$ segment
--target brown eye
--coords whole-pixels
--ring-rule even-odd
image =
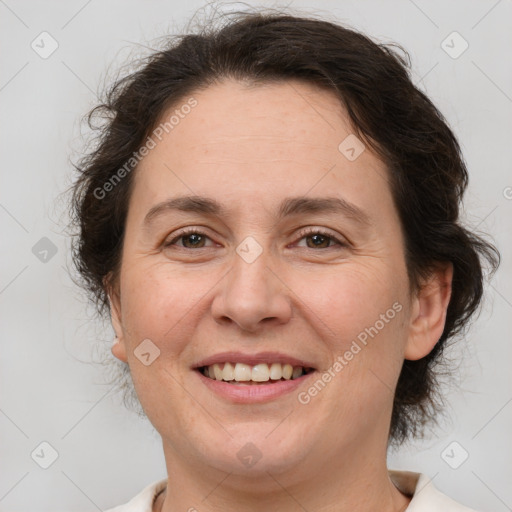
[[[303,239],[307,240],[306,245],[307,248],[316,249],[327,249],[332,247],[336,245],[343,247],[347,247],[348,244],[342,241],[337,237],[330,232],[325,231],[317,229],[308,229],[310,230],[305,230],[300,233],[301,240]]]
[[[165,243],[165,247],[169,247],[175,245],[182,248],[188,249],[203,248],[208,247],[205,246],[206,240],[210,238],[203,233],[196,230],[187,230],[181,232],[170,241]],[[181,244],[177,242],[181,240]]]
[[[308,247],[313,248],[325,248],[329,247],[329,243],[332,239],[333,238],[320,234],[312,234],[314,235],[309,235],[304,238],[312,240],[312,246],[308,245]]]
[[[205,246],[204,245],[205,237],[202,235],[197,233],[193,233],[181,237],[179,237],[183,239],[183,245],[184,247],[188,247],[188,242],[192,248],[201,247]]]

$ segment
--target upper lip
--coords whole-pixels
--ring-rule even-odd
[[[269,351],[265,352],[259,352],[255,354],[249,354],[240,352],[230,351],[216,354],[202,360],[193,366],[195,368],[199,368],[212,365],[216,363],[224,363],[228,362],[235,363],[242,363],[252,366],[263,363],[271,364],[274,363],[289,364],[293,366],[301,366],[305,368],[314,368],[314,366],[311,362],[282,353]]]

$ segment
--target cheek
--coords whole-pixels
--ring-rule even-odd
[[[149,338],[162,348],[165,342],[166,351],[180,352],[188,337],[187,331],[205,293],[211,286],[191,274],[187,277],[171,272],[162,265],[146,266],[142,265],[138,269],[132,266],[124,276],[122,295],[123,324],[128,337],[128,343],[132,347],[145,338]],[[167,342],[172,339],[172,343]]]
[[[396,302],[403,304],[405,284],[403,283],[399,272],[394,272],[390,269],[375,268],[373,262],[363,263],[347,262],[320,275],[311,273],[311,280],[304,271],[294,277],[294,283],[291,287],[300,300],[298,304],[302,314],[308,316],[310,323],[319,327],[333,343],[340,350],[366,328],[374,325],[385,314],[385,321],[393,317],[386,325],[394,323],[400,316],[392,306]]]
[[[309,316],[309,321],[330,352],[333,363],[329,370],[335,375],[330,393],[325,393],[327,415],[340,416],[341,421],[348,417],[357,417],[386,409],[393,397],[389,390],[394,389],[401,367],[406,336],[406,279],[397,269],[386,269],[374,266],[376,259],[365,264],[347,265],[309,285],[303,280],[298,296],[305,297],[307,306],[302,311]]]

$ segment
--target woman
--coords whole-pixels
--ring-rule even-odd
[[[419,435],[438,410],[434,368],[447,341],[464,327],[481,302],[483,278],[480,256],[497,266],[497,250],[458,224],[459,208],[467,182],[467,171],[455,137],[434,105],[409,80],[406,60],[388,47],[376,44],[363,35],[323,20],[257,12],[238,15],[222,28],[207,27],[201,34],[183,36],[166,50],[153,54],[139,71],[118,82],[97,113],[109,115],[97,150],[82,161],[74,195],[75,219],[80,227],[74,256],[84,282],[104,312],[108,308],[116,338],[111,352],[129,368],[140,405],[162,438],[168,478],[149,486],[115,512],[234,511],[399,511],[470,510],[437,491],[425,475],[387,470],[386,447]]]

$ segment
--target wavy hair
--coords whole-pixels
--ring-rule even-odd
[[[169,37],[165,47],[143,59],[139,69],[116,81],[107,92],[105,101],[88,114],[89,125],[98,132],[97,146],[76,165],[78,176],[73,186],[72,213],[78,232],[73,242],[73,259],[83,285],[98,307],[100,314],[107,312],[109,307],[104,278],[110,275],[116,280],[120,266],[125,225],[136,162],[130,160],[158,124],[164,112],[195,92],[226,79],[233,79],[255,84],[299,79],[334,92],[347,111],[356,134],[377,153],[387,166],[391,190],[404,233],[406,262],[411,289],[415,289],[439,262],[451,262],[454,268],[452,292],[443,333],[435,347],[426,357],[416,361],[405,360],[397,384],[390,428],[390,442],[396,444],[421,433],[426,423],[434,418],[440,409],[437,372],[447,340],[460,333],[478,308],[483,294],[483,259],[494,272],[499,264],[499,253],[491,243],[463,226],[458,217],[468,179],[468,173],[456,137],[441,114],[428,97],[413,84],[410,75],[410,58],[399,46],[376,43],[364,34],[330,21],[280,12],[258,12],[229,13],[229,20],[220,27],[210,22],[194,33]],[[110,190],[107,198],[99,199],[97,191],[128,162],[133,162],[125,177]],[[100,127],[93,126],[95,118],[103,120]]]

